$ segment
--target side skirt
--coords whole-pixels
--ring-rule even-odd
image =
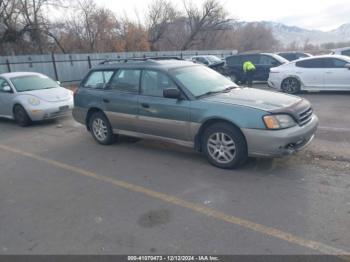
[[[114,129],[113,128],[113,132],[116,134],[117,134],[134,137],[145,139],[154,140],[158,140],[175,144],[186,147],[193,148],[194,148],[194,142],[186,141],[175,139],[163,137],[159,136],[151,135],[146,134],[137,132]]]

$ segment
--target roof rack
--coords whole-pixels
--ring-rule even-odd
[[[176,56],[159,56],[155,57],[147,57],[131,58],[127,58],[111,59],[107,59],[99,63],[100,64],[104,64],[114,62],[123,62],[125,63],[137,61],[141,61],[158,60],[184,60],[180,57]]]

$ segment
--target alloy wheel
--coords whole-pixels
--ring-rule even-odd
[[[291,78],[287,78],[289,79],[284,80],[282,86],[282,88],[285,92],[293,94],[299,91],[299,81],[297,79]]]
[[[213,133],[209,138],[207,142],[207,146],[208,152],[212,159],[221,164],[225,164],[229,163],[236,158],[236,146],[234,141],[228,134],[221,132],[216,132],[218,133]]]
[[[93,132],[95,136],[99,141],[103,141],[107,138],[108,134],[108,131],[106,123],[101,119],[99,118],[95,118],[92,125]]]

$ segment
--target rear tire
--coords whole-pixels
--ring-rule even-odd
[[[232,125],[225,123],[219,123],[209,126],[204,132],[202,138],[202,146],[203,152],[206,156],[208,161],[213,165],[220,168],[227,169],[233,169],[238,167],[246,161],[248,157],[246,140],[241,131]]]
[[[14,108],[13,112],[14,114],[14,118],[16,122],[19,126],[25,127],[30,125],[31,124],[31,120],[26,111],[21,105],[16,105]]]
[[[108,119],[107,118],[102,112],[94,112],[89,119],[89,128],[92,135],[96,142],[103,145],[110,145],[114,143],[115,139],[114,134]]]
[[[297,79],[293,77],[288,77],[290,78],[287,78],[282,81],[281,88],[282,91],[289,94],[296,94],[300,92],[301,88],[301,82]]]

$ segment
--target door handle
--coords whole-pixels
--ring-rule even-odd
[[[143,103],[140,105],[144,108],[149,108],[150,107],[149,104]]]
[[[103,98],[103,102],[105,103],[109,103],[111,101],[109,99]]]

